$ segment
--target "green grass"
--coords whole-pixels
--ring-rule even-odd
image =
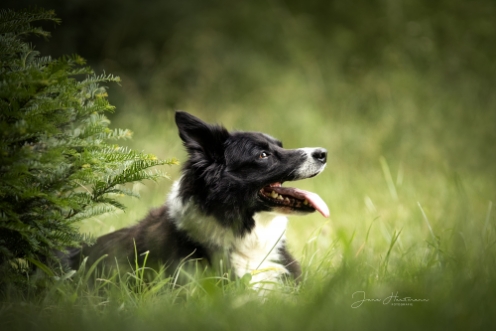
[[[241,129],[266,131],[282,139],[288,148],[307,145],[328,147],[330,154],[328,167],[320,177],[296,183],[300,187],[318,192],[331,208],[329,221],[317,215],[291,218],[288,233],[289,247],[302,264],[305,279],[299,288],[289,287],[277,289],[263,300],[243,281],[231,281],[200,274],[184,287],[173,287],[174,281],[158,275],[154,280],[144,283],[139,269],[133,274],[99,276],[94,287],[87,284],[88,275],[83,270],[64,280],[58,280],[48,292],[26,298],[13,297],[1,307],[2,322],[8,330],[20,329],[72,330],[109,329],[130,330],[142,328],[153,329],[290,329],[301,330],[381,328],[386,329],[483,329],[494,323],[491,294],[496,292],[495,214],[492,202],[496,197],[493,172],[484,167],[473,167],[474,160],[458,154],[458,163],[450,164],[450,151],[443,151],[452,141],[433,146],[437,142],[429,133],[435,125],[431,121],[421,124],[419,130],[428,134],[413,140],[405,139],[396,127],[404,121],[403,116],[387,111],[371,121],[358,117],[337,120],[311,109],[304,115],[294,106],[283,111],[261,112],[257,110],[238,109],[233,113],[212,114],[190,107],[197,115]],[[141,117],[123,109],[124,116],[114,118],[115,125],[129,127],[135,131],[134,145],[163,157],[185,158],[170,112]],[[141,187],[142,200],[125,200],[127,211],[105,218],[88,219],[80,224],[81,231],[99,235],[134,223],[145,215],[148,208],[162,204],[173,179],[178,177],[179,167],[166,168],[171,179]],[[406,306],[384,304],[383,300],[392,295],[429,300]],[[364,302],[357,308],[351,308],[363,296],[381,302]],[[389,141],[386,149],[383,135],[395,133],[396,141]],[[442,133],[459,140],[455,131]]]
[[[287,41],[279,51],[288,57],[280,63],[267,58],[249,47],[235,52],[214,33],[208,30],[202,31],[190,44],[202,57],[196,63],[198,80],[175,100],[176,106],[211,122],[223,123],[227,128],[266,132],[282,140],[287,148],[322,146],[329,150],[327,169],[319,177],[295,183],[299,187],[319,193],[331,209],[331,218],[325,219],[317,214],[291,218],[287,235],[289,248],[302,265],[304,276],[302,285],[277,288],[263,299],[247,285],[246,279],[232,281],[198,272],[185,286],[174,286],[175,278],[169,279],[158,275],[145,282],[141,267],[134,273],[118,275],[101,274],[95,282],[87,282],[89,266],[65,279],[55,281],[48,291],[26,295],[11,293],[0,306],[0,329],[5,330],[125,330],[154,329],[271,330],[384,329],[388,330],[421,329],[465,330],[490,329],[495,323],[493,298],[496,293],[496,111],[496,98],[491,83],[495,77],[461,68],[451,76],[436,68],[413,63],[405,52],[391,50],[389,63],[346,70],[337,69],[347,52],[322,52],[306,46],[305,20],[295,20],[285,36]],[[121,91],[114,91],[114,102],[119,107],[112,124],[135,131],[132,147],[165,158],[177,157],[180,161],[186,158],[173,122],[173,113],[163,100],[174,87],[174,69],[182,63],[158,63],[150,79],[152,88],[142,93],[131,79],[123,79]],[[164,168],[171,178],[157,183],[143,183],[140,200],[122,199],[128,210],[110,216],[85,220],[79,224],[80,231],[97,236],[133,224],[145,216],[148,210],[163,203],[173,180],[178,178],[180,167]],[[383,301],[393,295],[427,300],[403,306]],[[358,308],[352,308],[363,294],[372,301],[363,302]],[[436,60],[444,64],[443,52]],[[219,57],[212,49],[226,55]],[[302,34],[294,36],[292,28]]]

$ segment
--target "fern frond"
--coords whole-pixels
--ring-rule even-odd
[[[29,34],[48,37],[49,33],[31,24],[41,20],[60,22],[51,11],[29,9],[18,11],[0,10],[0,252],[0,264],[27,258],[49,260],[54,259],[54,251],[86,240],[78,232],[73,223],[87,218],[114,212],[126,208],[117,198],[124,196],[139,197],[138,193],[125,187],[129,183],[162,178],[166,175],[150,169],[158,165],[175,164],[175,160],[159,160],[153,155],[110,144],[110,140],[127,139],[131,137],[131,131],[124,129],[111,129],[109,120],[105,114],[115,108],[108,102],[106,88],[100,84],[109,82],[119,83],[119,77],[107,74],[96,75],[80,56],[72,55],[54,59],[49,56],[42,56],[22,39]],[[74,77],[83,74],[87,77]]]

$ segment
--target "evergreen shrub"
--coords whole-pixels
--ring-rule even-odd
[[[175,160],[159,160],[153,155],[135,151],[109,142],[131,137],[131,131],[122,129],[111,129],[106,113],[114,111],[114,107],[109,104],[104,83],[119,82],[119,78],[112,75],[96,75],[80,56],[74,55],[54,59],[49,56],[42,56],[26,41],[27,37],[35,36],[48,37],[49,33],[32,23],[43,21],[60,23],[53,12],[40,9],[0,10],[0,274],[4,281],[11,277],[22,279],[34,264],[40,266],[55,259],[55,251],[81,244],[85,239],[77,230],[75,223],[83,219],[125,208],[117,199],[121,195],[138,196],[126,184],[146,180],[155,180],[165,175],[159,171],[149,169],[156,166],[175,163]]]

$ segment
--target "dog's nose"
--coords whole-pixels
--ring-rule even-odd
[[[313,158],[318,160],[320,162],[325,164],[327,159],[327,150],[323,148],[318,148],[313,151],[312,156]]]

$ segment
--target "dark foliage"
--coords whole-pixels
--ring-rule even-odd
[[[131,137],[131,131],[109,128],[110,122],[104,114],[114,109],[107,100],[106,90],[100,83],[119,82],[119,78],[107,74],[97,75],[88,67],[84,66],[84,60],[76,55],[53,59],[48,56],[43,57],[24,40],[27,35],[49,36],[48,32],[31,24],[43,20],[58,23],[57,19],[51,11],[29,9],[16,11],[10,10],[0,10],[0,266],[3,277],[19,275],[29,270],[29,262],[40,265],[54,259],[54,251],[69,245],[78,245],[84,240],[73,224],[82,219],[125,208],[115,198],[120,195],[138,196],[123,184],[162,177],[161,172],[150,172],[148,168],[175,162],[159,160],[153,155],[138,152],[107,142],[111,140],[124,139]]]

